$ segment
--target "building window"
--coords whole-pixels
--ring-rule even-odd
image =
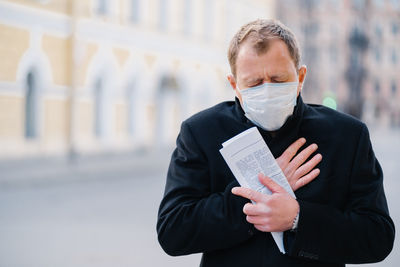
[[[375,93],[377,93],[377,95],[380,91],[380,85],[379,81],[375,81],[375,86],[374,90],[375,88]]]
[[[140,18],[140,0],[130,0],[130,18],[131,22],[135,23],[139,22]]]
[[[329,7],[328,7],[329,9],[334,11],[337,12],[340,7],[340,2],[339,4],[337,0],[330,0],[329,3]]]
[[[380,8],[384,6],[384,0],[374,0],[375,6],[378,6],[376,7]]]
[[[204,31],[203,29],[204,34],[204,38],[207,40],[211,40],[213,36],[214,24],[214,7],[215,1],[213,0],[205,0],[204,3],[204,17],[203,15],[204,23]]]
[[[364,8],[365,4],[365,0],[354,0],[352,1],[353,7],[353,8],[357,10],[362,10],[360,9]]]
[[[311,62],[315,61],[315,58],[318,58],[319,54],[318,47],[311,44],[304,47],[304,54],[305,62]]]
[[[395,96],[397,91],[397,86],[395,81],[392,81],[391,87],[392,95]]]
[[[109,11],[109,1],[107,0],[97,0],[97,5],[96,10],[97,14],[102,15],[107,15]]]
[[[400,0],[391,0],[392,6],[397,9],[399,9],[400,7]]]
[[[159,145],[163,145],[172,143],[178,133],[179,127],[180,122],[182,118],[181,113],[182,103],[180,87],[177,79],[174,75],[170,75],[166,74],[161,77],[159,86],[159,90],[156,96],[157,97],[156,102],[157,109],[156,114],[156,131],[157,137],[156,141]]]
[[[94,133],[96,137],[103,137],[104,135],[104,100],[105,102],[104,95],[104,82],[100,77],[96,82],[94,90]]]
[[[381,40],[382,38],[382,30],[380,26],[378,25],[376,25],[375,30],[375,34],[378,40]]]
[[[167,30],[168,26],[168,14],[169,0],[159,0],[159,29],[163,31]]]
[[[397,35],[398,31],[399,31],[399,27],[397,23],[396,22],[392,22],[392,31],[393,35]]]
[[[133,136],[134,135],[136,130],[135,127],[135,114],[136,104],[135,85],[134,81],[130,81],[126,89],[127,103],[127,121],[128,131],[129,135]]]
[[[186,0],[184,1],[183,20],[183,33],[186,35],[190,35],[192,30],[192,16],[193,0]]]
[[[318,26],[317,22],[313,21],[314,22],[307,22],[302,25],[302,30],[305,36],[310,37],[317,35],[319,31],[319,24]]]
[[[38,92],[36,76],[35,77],[34,71],[30,71],[27,76],[26,81],[25,109],[25,137],[28,139],[34,139],[38,137]]]
[[[380,62],[381,58],[381,52],[379,48],[380,47],[375,47],[374,51],[375,55],[375,60],[378,62]]]
[[[164,92],[169,91],[174,92],[179,90],[179,88],[177,80],[175,76],[170,75],[166,75],[161,78],[160,88],[160,92],[162,93],[166,93]]]
[[[392,62],[395,66],[397,63],[397,54],[395,48],[392,49],[391,58]]]

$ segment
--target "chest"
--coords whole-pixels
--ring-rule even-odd
[[[340,140],[333,138],[326,138],[310,135],[306,136],[302,135],[306,138],[307,142],[302,148],[303,149],[314,142],[318,145],[318,149],[310,158],[317,153],[322,154],[323,158],[321,162],[315,167],[320,169],[320,174],[316,179],[295,192],[297,198],[315,203],[330,205],[340,208],[345,205],[348,193],[349,181],[351,173],[353,154],[348,152],[353,150],[335,140]],[[219,192],[224,191],[226,186],[236,180],[221,156],[215,155],[216,160],[210,163],[211,187],[214,192]],[[267,142],[267,144],[275,158],[279,157],[288,146],[298,138],[297,136],[287,140]]]

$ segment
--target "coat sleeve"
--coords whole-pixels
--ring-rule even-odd
[[[246,200],[232,194],[231,189],[238,185],[235,181],[227,185],[223,192],[210,192],[210,176],[208,159],[197,143],[188,124],[184,122],[177,139],[177,146],[172,156],[168,172],[164,196],[159,207],[157,226],[158,240],[165,252],[172,256],[211,251],[231,247],[250,238],[254,231],[254,227],[246,221],[242,210]]]
[[[329,206],[299,200],[300,208],[300,217],[297,233],[285,232],[285,245],[291,256],[313,259],[327,262],[350,263],[365,263],[381,261],[391,252],[393,246],[395,229],[394,224],[389,215],[383,184],[383,174],[380,166],[374,155],[366,126],[363,123],[357,148],[353,161],[349,184],[349,195],[346,207],[342,210]]]

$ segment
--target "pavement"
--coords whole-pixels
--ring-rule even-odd
[[[138,176],[142,175],[159,174],[164,170],[169,161],[172,148],[165,148],[153,150],[142,150],[120,153],[106,153],[68,156],[48,156],[28,158],[4,160],[0,160],[0,186],[9,186],[36,184],[40,184],[66,182],[75,180],[80,181],[87,181],[93,179],[111,178],[116,176],[115,171],[121,176],[128,175],[133,175]]]
[[[0,267],[19,267],[72,266],[76,267],[105,266],[199,266],[200,254],[181,257],[170,257],[163,252],[157,241],[155,228],[158,206],[161,199],[165,183],[165,176],[170,156],[171,149],[154,151],[139,151],[122,154],[93,155],[71,159],[59,157],[4,161],[0,162]],[[384,184],[391,214],[398,229],[400,229],[400,182],[398,178],[400,171],[399,155],[400,147],[400,131],[371,131],[371,138],[375,152],[383,168],[385,176]],[[363,266],[400,266],[400,243],[397,239],[393,251],[386,260],[381,263]]]
[[[3,161],[0,166],[0,267],[5,267],[82,266],[196,266],[199,262],[199,255],[176,258],[166,255],[157,242],[156,229],[157,210],[164,190],[165,176],[169,161],[171,150],[165,149],[156,151],[86,156],[71,161],[61,157]]]

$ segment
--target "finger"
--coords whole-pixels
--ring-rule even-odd
[[[252,189],[243,187],[236,187],[232,188],[232,193],[238,196],[240,196],[246,198],[255,202],[260,202],[265,201],[266,197],[267,197],[266,195]]]
[[[258,215],[259,213],[258,208],[257,210],[257,206],[256,208],[255,205],[251,203],[248,203],[244,205],[243,209],[243,213],[249,216],[251,216]]]
[[[269,225],[261,224],[254,224],[254,227],[258,230],[264,232],[271,232],[270,229]]]
[[[300,166],[308,159],[310,155],[316,151],[318,147],[317,144],[312,144],[310,145],[299,153],[290,163],[289,166],[288,165],[290,171],[294,171],[295,170]]]
[[[266,217],[260,216],[246,216],[246,220],[250,223],[260,225],[266,224],[264,223],[268,222],[268,219],[264,218]]]
[[[270,178],[266,176],[261,173],[258,176],[261,183],[265,186],[273,193],[277,193],[286,192],[286,190],[279,185],[273,180]]]
[[[288,147],[277,160],[282,160],[286,162],[289,162],[296,154],[300,148],[301,147],[306,143],[306,139],[304,138],[300,138],[297,140]]]
[[[249,216],[258,216],[267,214],[270,210],[270,208],[260,202],[259,202],[255,204],[249,203],[245,204],[243,208],[243,213]]]
[[[321,154],[317,154],[311,159],[307,162],[301,166],[295,171],[294,175],[297,179],[305,175],[311,171],[322,159],[322,155]]]
[[[294,191],[306,185],[312,181],[320,174],[320,170],[318,169],[314,169],[309,173],[301,178],[297,181],[296,182],[294,186]]]

